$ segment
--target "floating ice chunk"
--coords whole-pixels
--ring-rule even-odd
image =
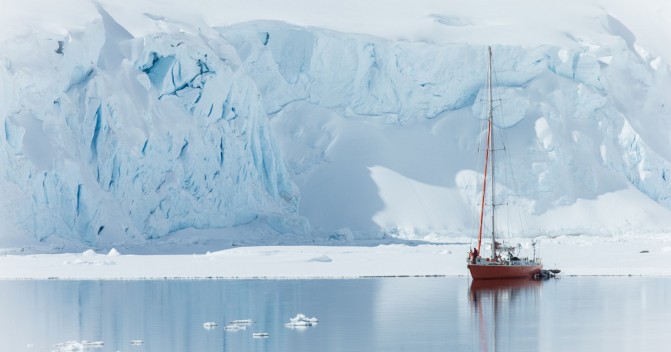
[[[285,324],[285,327],[294,328],[302,328],[316,325],[318,323],[318,319],[314,317],[312,318],[308,318],[304,315],[300,313],[295,317],[290,319],[290,322]]]
[[[93,347],[95,348],[104,346],[104,342],[102,341],[90,341],[92,342],[86,341],[81,341],[82,345],[86,348],[89,347]]]
[[[113,256],[120,256],[121,254],[114,248],[113,247],[107,255],[108,256],[112,257]]]
[[[208,329],[213,329],[217,326],[219,326],[214,322],[207,322],[203,323],[203,325],[204,328],[210,330]]]
[[[249,326],[254,323],[254,321],[250,319],[237,319],[239,320],[234,320],[230,321],[228,325],[224,328],[228,331],[232,331],[243,330],[247,328]]]
[[[57,352],[78,351],[82,351],[94,348],[100,348],[104,347],[104,341],[88,341],[84,340],[80,342],[76,341],[69,341],[61,343],[54,345],[57,349],[51,352]]]
[[[130,343],[131,345],[136,346],[143,345],[143,340],[142,340],[136,339],[138,340],[131,340]]]
[[[254,323],[254,321],[250,319],[240,319],[238,320],[234,320],[229,322],[229,324],[246,325],[250,325]]]
[[[66,351],[74,351],[83,350],[83,347],[81,343],[77,341],[66,341],[68,342],[59,343],[54,345],[54,347],[58,349],[51,352]]]
[[[306,330],[312,326],[313,326],[313,324],[308,322],[308,323],[303,322],[303,323],[294,324],[290,323],[285,324],[285,327],[289,328],[293,330]]]
[[[329,257],[325,255],[321,255],[323,256],[320,256],[310,259],[309,262],[332,262],[332,259]]]
[[[246,329],[248,325],[240,324],[236,324],[232,323],[225,326],[224,329],[227,331],[233,331],[244,330]]]
[[[263,332],[259,332],[261,333],[253,333],[252,336],[254,338],[260,339],[261,338],[267,338],[269,337],[269,333]]]

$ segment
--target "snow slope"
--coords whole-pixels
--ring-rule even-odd
[[[253,221],[266,223],[274,232],[297,235],[297,242],[309,242],[312,236],[350,239],[373,236],[443,240],[472,233],[481,176],[476,162],[488,44],[493,45],[500,103],[496,123],[507,131],[518,188],[511,203],[524,210],[527,227],[512,226],[513,236],[584,234],[608,235],[671,232],[671,101],[670,50],[662,39],[671,37],[665,18],[671,17],[671,6],[661,0],[632,5],[625,1],[571,1],[559,3],[512,1],[487,7],[488,1],[419,1],[412,4],[382,1],[294,1],[282,4],[259,1],[141,1],[129,2],[74,0],[58,6],[44,0],[12,1],[0,15],[0,80],[0,245],[21,247],[33,243],[56,243],[55,251],[82,245],[101,248],[116,244],[138,244],[185,229],[238,228],[241,233],[252,233],[257,226],[242,226]]]

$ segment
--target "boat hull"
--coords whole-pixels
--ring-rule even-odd
[[[486,279],[490,280],[495,279],[510,279],[531,278],[542,270],[542,265],[524,265],[488,264],[484,265],[476,264],[469,264],[468,268],[473,279]]]

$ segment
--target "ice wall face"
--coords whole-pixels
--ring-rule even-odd
[[[275,22],[257,22],[219,29],[236,48],[246,69],[260,89],[266,111],[277,116],[276,127],[281,130],[283,145],[295,149],[295,138],[309,128],[316,136],[304,138],[310,152],[287,156],[302,193],[302,213],[311,220],[314,227],[332,231],[345,227],[364,231],[465,234],[469,230],[463,207],[475,211],[478,188],[472,183],[476,179],[462,177],[464,171],[476,170],[478,120],[482,117],[487,54],[485,46],[461,44],[432,45],[424,43],[391,41],[374,37],[297,27]],[[667,91],[671,84],[668,67],[659,57],[652,60],[633,44],[630,31],[612,30],[611,16],[603,19],[606,34],[599,44],[578,38],[570,48],[549,45],[530,48],[494,44],[496,79],[496,125],[507,130],[517,184],[517,191],[499,188],[515,195],[541,233],[611,233],[671,230],[671,204],[671,116]],[[461,197],[435,198],[431,185],[461,193]],[[645,205],[628,200],[630,187],[643,195]],[[602,200],[608,194],[618,194],[618,205]],[[328,218],[310,210],[315,207],[327,207]],[[349,182],[333,181],[333,174],[351,178]],[[352,200],[362,193],[378,201]],[[371,170],[369,177],[357,176],[357,170]],[[410,203],[409,209],[397,209],[399,203]],[[600,214],[580,220],[585,213]]]
[[[211,228],[235,226],[262,216],[276,231],[309,234],[312,229],[301,216],[306,216],[315,231],[346,238],[364,234],[400,236],[469,235],[470,216],[477,211],[479,169],[476,163],[487,55],[485,46],[398,41],[266,21],[216,28],[193,26],[157,16],[144,15],[160,29],[136,38],[98,6],[99,17],[83,29],[62,36],[39,32],[4,42],[0,60],[0,232],[8,236],[31,236],[41,241],[56,236],[93,245],[156,238],[182,228]],[[671,128],[669,67],[663,58],[647,55],[624,25],[606,15],[599,43],[588,41],[586,37],[565,35],[574,42],[567,48],[558,44],[535,46],[493,45],[497,80],[496,126],[507,130],[518,190],[499,187],[531,216],[531,226],[542,234],[650,232],[671,230]]]
[[[101,18],[81,31],[60,39],[40,33],[5,43],[0,71],[2,86],[0,160],[3,208],[12,212],[2,223],[4,234],[33,236],[40,241],[55,235],[94,245],[160,237],[178,229],[227,227],[251,221],[259,216],[296,215],[298,193],[285,168],[280,152],[275,145],[256,85],[239,67],[235,50],[215,33],[191,33],[172,28],[165,33],[135,39],[100,8]]]

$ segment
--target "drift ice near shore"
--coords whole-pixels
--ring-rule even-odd
[[[671,227],[671,178],[669,68],[670,49],[658,39],[670,36],[665,20],[670,9],[665,1],[649,1],[633,10],[627,1],[572,1],[561,3],[532,3],[516,0],[483,15],[481,2],[419,1],[410,8],[389,6],[385,1],[349,2],[325,16],[322,2],[293,2],[294,11],[274,11],[276,6],[224,1],[212,8],[175,1],[160,7],[151,2],[77,1],[77,11],[38,0],[43,6],[15,1],[2,12],[0,67],[0,245],[30,252],[53,252],[148,243],[186,229],[233,228],[256,220],[278,234],[294,234],[308,242],[315,233],[346,239],[375,237],[446,240],[469,230],[478,175],[464,157],[474,151],[478,131],[470,128],[482,97],[482,47],[491,43],[502,59],[498,79],[505,85],[500,98],[512,103],[511,120],[495,122],[518,130],[511,147],[522,152],[512,163],[519,165],[520,193],[515,203],[531,216],[527,228],[542,228],[550,234],[624,235],[668,232]],[[388,10],[371,24],[370,9],[383,6]],[[253,21],[262,17],[280,21]]]

